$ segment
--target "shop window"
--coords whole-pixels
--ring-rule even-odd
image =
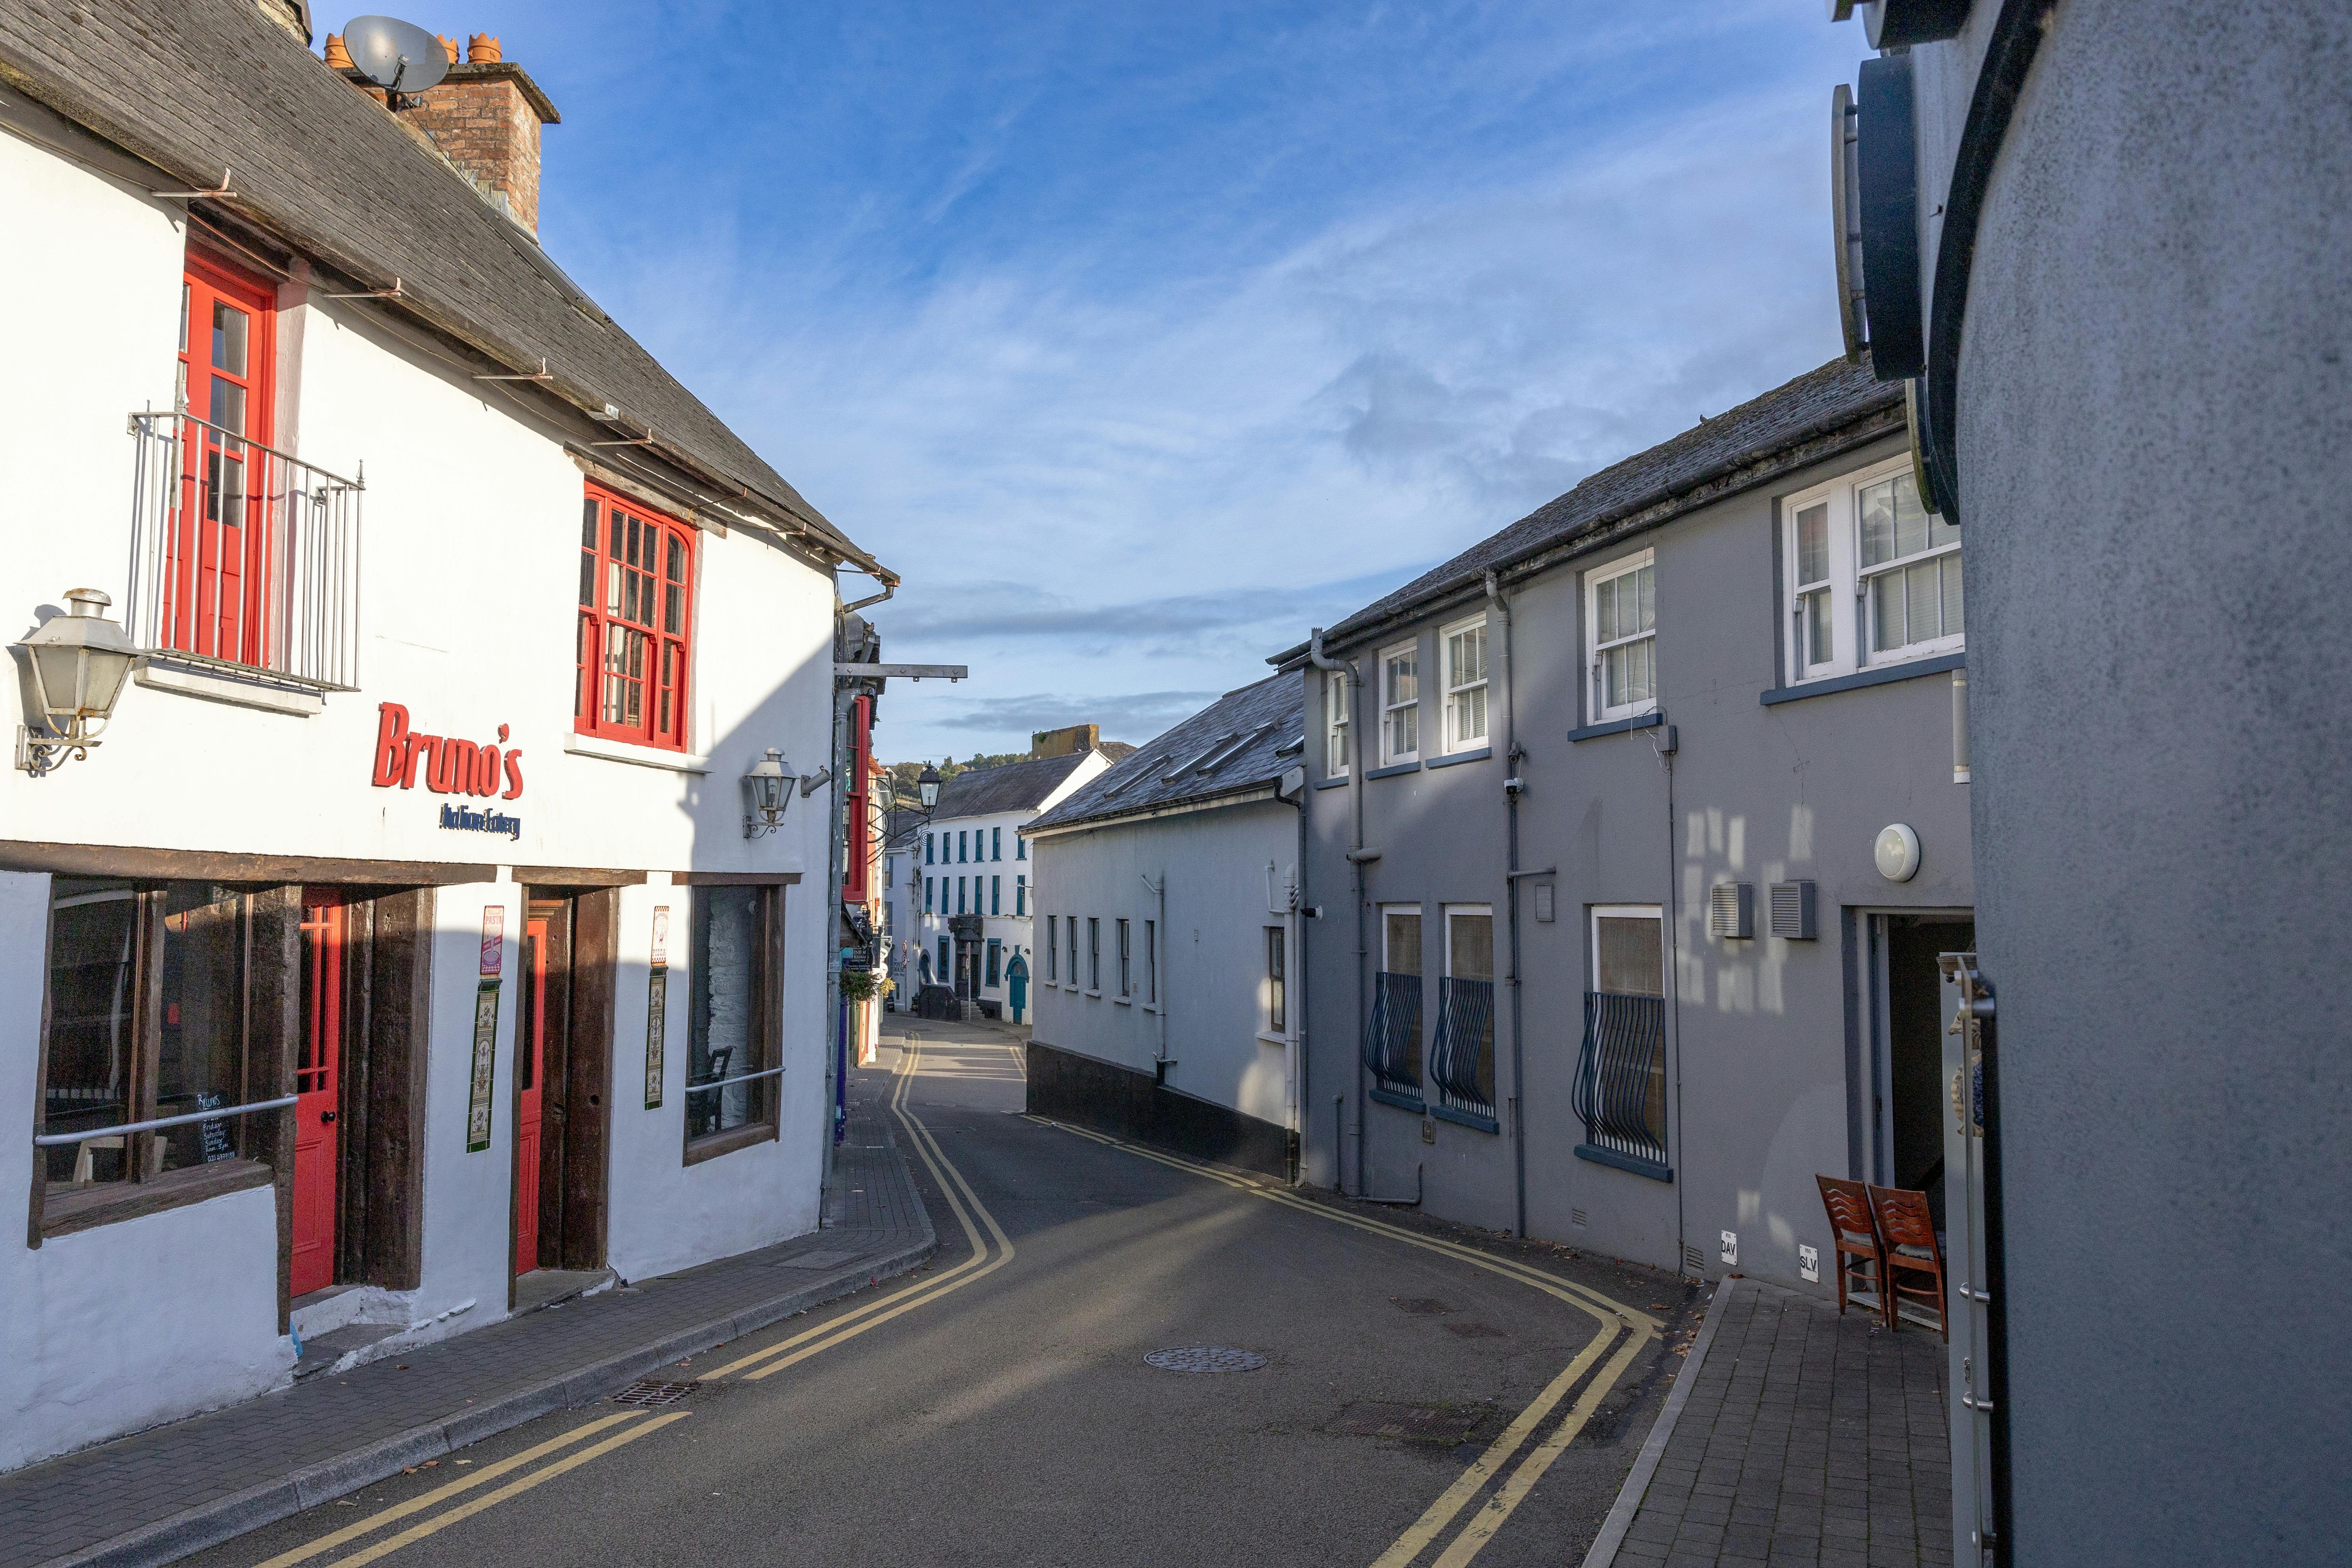
[[[773,1061],[781,1037],[782,889],[772,885],[698,887],[692,890],[691,979],[686,1120],[688,1160],[759,1141],[751,1129],[773,1136],[775,1102]]]
[[[260,1135],[253,1121],[235,1109],[280,1093],[264,1054],[254,1059],[264,1079],[249,1081],[247,997],[252,900],[242,888],[200,881],[153,882],[58,877],[51,885],[41,1136],[92,1133],[86,1138],[38,1146],[39,1171],[53,1218],[57,1200],[166,1179],[170,1174],[245,1159]],[[217,1110],[232,1114],[139,1132],[109,1132],[110,1129]]]
[[[695,531],[688,526],[592,484],[583,501],[575,658],[575,728],[582,733],[682,752],[688,746],[688,708]]]

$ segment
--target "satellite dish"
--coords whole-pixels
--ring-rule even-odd
[[[435,36],[414,25],[383,16],[364,16],[350,21],[343,33],[344,44],[355,66],[376,85],[385,89],[395,100],[399,95],[421,93],[445,79],[448,65],[447,52]]]

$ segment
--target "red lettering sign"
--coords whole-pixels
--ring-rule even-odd
[[[524,790],[520,749],[503,750],[501,744],[483,744],[412,731],[409,711],[402,703],[380,703],[380,720],[371,781],[374,787],[414,788],[420,779],[432,792],[517,799]],[[498,728],[498,742],[503,743],[509,738],[509,726]]]

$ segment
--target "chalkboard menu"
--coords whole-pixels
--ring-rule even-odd
[[[236,1151],[226,1120],[207,1120],[198,1123],[203,1162],[209,1163],[235,1157]],[[226,1094],[216,1091],[199,1091],[195,1097],[195,1107],[199,1111],[223,1109],[227,1100]]]

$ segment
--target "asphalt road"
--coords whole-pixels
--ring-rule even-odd
[[[191,1560],[212,1568],[345,1568],[379,1559],[436,1564],[1123,1564],[1571,1565],[1580,1563],[1654,1418],[1695,1318],[1687,1289],[1671,1277],[1212,1171],[1026,1119],[1015,1049],[997,1032],[912,1021],[913,1055],[892,1047],[854,1086],[907,1150],[943,1245],[927,1268],[671,1368],[698,1390],[658,1410],[602,1405],[549,1415],[420,1470],[256,1531]],[[1183,1347],[1230,1348],[1265,1359],[1255,1370],[1196,1374],[1148,1364],[1148,1352]]]

